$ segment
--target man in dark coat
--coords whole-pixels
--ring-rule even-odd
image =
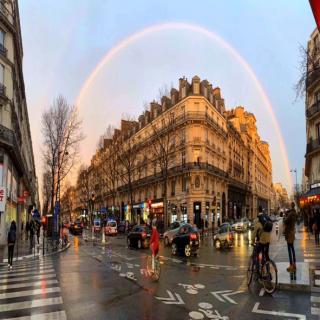
[[[14,220],[11,223],[10,229],[8,233],[7,241],[8,247],[8,267],[10,271],[12,268],[12,264],[14,251],[14,247],[16,239],[16,224]]]
[[[291,208],[284,219],[284,224],[285,230],[284,232],[287,243],[289,257],[290,265],[287,269],[288,272],[295,272],[296,270],[296,261],[294,245],[295,235],[295,227],[297,216],[295,208],[295,204],[293,201],[291,204]]]

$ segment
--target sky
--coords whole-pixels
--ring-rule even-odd
[[[40,182],[42,165],[41,146],[41,114],[59,94],[65,95],[70,104],[77,104],[86,137],[81,146],[80,162],[88,163],[96,148],[98,139],[109,124],[117,125],[124,114],[138,115],[142,112],[144,104],[159,98],[159,89],[173,85],[177,87],[179,78],[185,76],[190,80],[195,74],[221,88],[227,109],[240,105],[256,115],[260,137],[270,143],[274,182],[281,182],[290,189],[289,169],[297,168],[300,182],[306,147],[304,99],[295,100],[294,85],[299,77],[300,45],[305,45],[315,25],[308,0],[271,0],[267,1],[245,0],[220,1],[216,0],[183,1],[161,0],[110,1],[106,0],[19,0],[24,53],[23,68],[37,173]],[[241,56],[250,67],[261,84],[272,106],[273,112],[280,129],[288,156],[289,166],[286,166],[280,137],[270,111],[256,83],[245,67],[227,47],[233,47],[237,55]],[[103,58],[119,44],[123,46],[101,68],[79,99],[81,88]],[[152,26],[156,31],[143,34],[126,44],[132,35]],[[192,28],[169,28],[160,29],[153,26],[185,24]],[[196,28],[209,31],[216,39],[196,30]]]

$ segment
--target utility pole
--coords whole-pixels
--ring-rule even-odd
[[[291,173],[295,173],[295,185],[294,189],[295,191],[295,195],[294,197],[296,201],[296,204],[298,204],[298,189],[297,174],[297,169],[295,168],[296,169],[291,169],[290,171]]]

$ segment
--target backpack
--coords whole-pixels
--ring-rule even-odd
[[[16,232],[12,229],[11,228],[8,234],[8,243],[15,243],[16,239]]]
[[[258,215],[259,222],[260,222],[263,228],[263,231],[268,233],[272,231],[273,225],[273,223],[269,216],[266,214],[261,214],[263,215]]]

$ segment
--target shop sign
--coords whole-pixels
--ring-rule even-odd
[[[5,211],[6,199],[6,191],[5,187],[0,187],[0,212],[4,212]]]
[[[153,203],[151,204],[151,208],[162,208],[163,206],[163,202],[159,202],[157,203]]]

